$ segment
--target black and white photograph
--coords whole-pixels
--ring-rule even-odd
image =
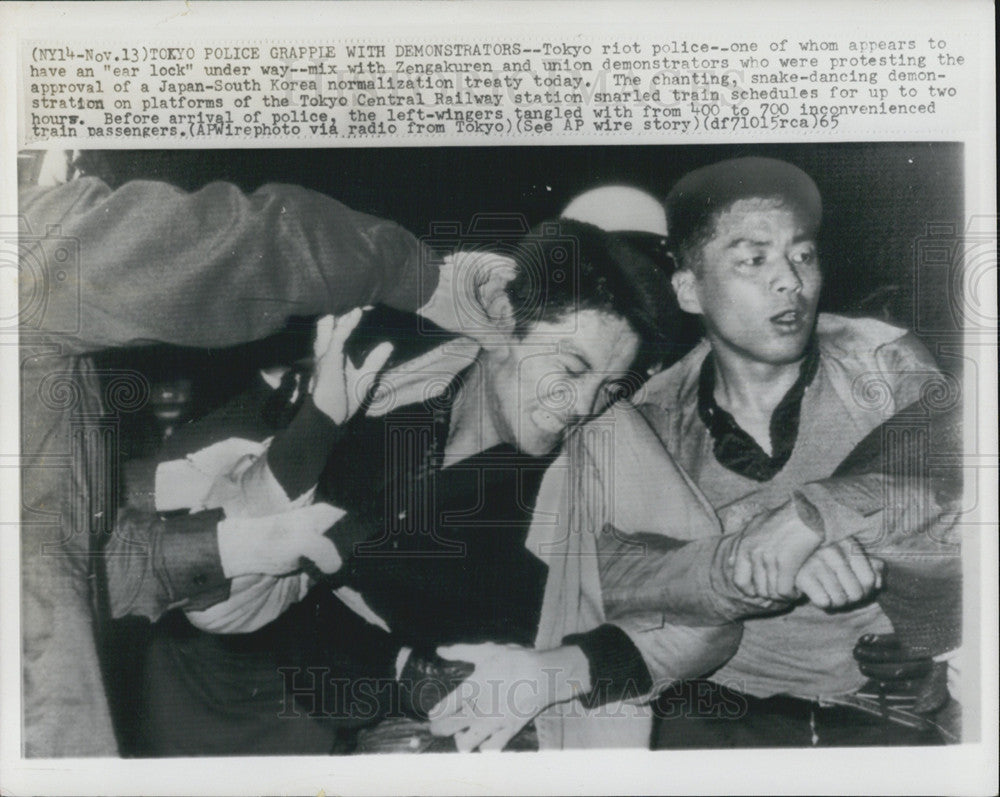
[[[22,457],[63,467],[25,468],[22,477],[23,713],[26,756],[262,756],[595,748],[678,749],[959,744],[965,695],[979,690],[959,668],[962,631],[962,324],[948,253],[964,234],[962,145],[948,142],[842,144],[294,150],[24,151],[18,159],[23,220],[21,299]]]
[[[997,782],[997,251],[994,21],[987,0],[942,3],[635,0],[260,2],[14,2],[0,5],[0,590],[0,795],[766,794],[994,794]]]

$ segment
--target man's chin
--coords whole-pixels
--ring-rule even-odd
[[[805,355],[806,351],[806,344],[791,350],[775,352],[768,360],[771,364],[778,365],[791,365],[799,363]]]
[[[756,356],[762,361],[777,366],[794,364],[802,360],[806,353],[812,333],[811,327],[809,331],[791,338],[785,338],[774,341],[765,351],[760,351]]]

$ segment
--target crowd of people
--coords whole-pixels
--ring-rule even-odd
[[[817,251],[823,199],[811,177],[785,161],[747,156],[690,171],[659,198],[633,188],[597,186],[504,251],[430,251],[407,230],[300,187],[270,184],[250,194],[223,182],[188,193],[163,182],[133,181],[113,190],[94,176],[22,192],[20,213],[34,232],[56,226],[80,253],[72,301],[51,301],[21,328],[24,752],[29,756],[298,754],[840,743],[935,744],[958,739],[948,671],[961,642],[960,478],[928,462],[893,426],[920,421],[935,451],[960,450],[960,418],[926,398],[946,376],[913,333],[879,320],[818,312],[821,287],[838,273]],[[157,343],[216,348],[256,341],[282,329],[293,318],[317,318],[312,352],[263,373],[258,384],[217,411],[178,427],[154,457],[121,462],[107,422],[119,401],[94,357],[109,350]],[[126,615],[150,619],[135,745],[123,751],[109,708],[106,628]],[[699,319],[704,339],[676,363],[668,354],[685,316]],[[21,279],[22,305],[63,266],[39,248],[35,280]]]

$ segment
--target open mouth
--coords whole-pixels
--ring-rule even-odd
[[[770,317],[770,322],[779,329],[788,332],[793,332],[798,331],[804,326],[806,319],[805,313],[797,309],[790,309]]]

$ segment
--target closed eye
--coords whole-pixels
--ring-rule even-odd
[[[757,254],[744,258],[739,261],[739,265],[747,267],[758,267],[764,265],[767,260],[766,255],[762,254]]]
[[[562,362],[562,367],[565,373],[573,377],[579,377],[587,373],[590,368],[589,364],[576,354],[570,354],[569,358]]]

